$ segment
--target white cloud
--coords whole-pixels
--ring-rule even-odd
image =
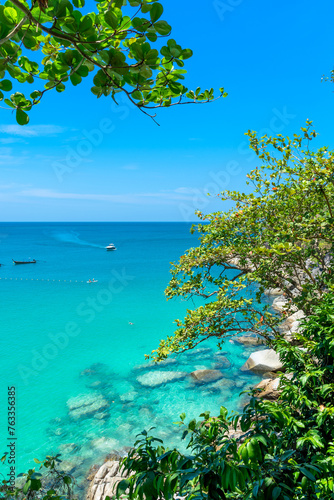
[[[64,132],[66,129],[62,127],[55,125],[36,125],[32,126],[26,125],[28,126],[12,125],[2,125],[0,128],[0,132],[11,135],[22,137],[30,137],[53,136],[58,135]]]
[[[17,196],[22,197],[54,199],[81,200],[120,203],[129,203],[133,204],[150,203],[154,204],[163,202],[168,203],[178,201],[189,201],[191,198],[187,195],[171,192],[136,193],[128,193],[116,195],[112,194],[90,193],[67,193],[54,191],[50,189],[40,188],[36,188],[32,189],[27,189],[16,193]]]

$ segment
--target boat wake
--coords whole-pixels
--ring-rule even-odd
[[[79,237],[79,233],[76,233],[72,231],[70,232],[56,232],[49,234],[55,239],[61,242],[74,244],[84,246],[92,247],[102,249],[104,249],[104,246],[93,243],[83,240]]]

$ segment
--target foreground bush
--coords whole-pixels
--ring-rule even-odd
[[[184,438],[191,436],[188,443],[189,454],[184,454],[176,450],[166,450],[162,441],[143,432],[123,464],[131,476],[119,484],[117,499],[128,490],[127,499],[171,499],[176,494],[183,496],[188,500],[248,499],[271,500],[334,499],[334,404],[333,364],[334,356],[334,294],[327,294],[303,327],[303,333],[297,336],[305,351],[280,339],[274,341],[274,346],[284,360],[287,371],[293,374],[291,381],[282,374],[281,379],[283,390],[278,402],[267,402],[253,396],[241,414],[228,417],[226,408],[221,408],[219,417],[210,417],[209,413],[201,414],[202,420],[184,424],[185,415],[181,415],[180,425],[185,427]],[[235,429],[239,428],[244,434],[238,438],[229,437],[231,426]]]

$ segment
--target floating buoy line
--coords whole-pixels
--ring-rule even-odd
[[[51,279],[47,279],[39,278],[41,279],[35,278],[12,278],[0,277],[0,280],[5,280],[10,281],[8,280],[15,281],[34,281],[53,282],[59,282],[64,283],[62,282],[69,283],[85,283],[85,281],[81,280],[63,280]]]

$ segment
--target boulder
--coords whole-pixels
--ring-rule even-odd
[[[253,388],[259,390],[259,392],[258,397],[269,400],[276,400],[281,392],[278,390],[280,382],[280,381],[279,377],[275,379],[264,379]]]
[[[279,288],[270,288],[264,291],[265,295],[276,296],[278,296],[282,294],[282,290]]]
[[[286,308],[288,304],[288,301],[282,294],[275,299],[274,300],[272,304],[273,309],[278,310],[276,311],[282,312]]]
[[[99,468],[91,482],[87,492],[86,500],[104,500],[109,495],[111,499],[115,495],[116,491],[117,484],[126,476],[124,471],[120,467],[120,461],[115,460],[113,461],[108,461]]]
[[[279,375],[277,373],[273,372],[264,372],[262,375],[264,380],[265,379],[273,379],[278,378]]]
[[[223,374],[218,370],[202,369],[204,370],[197,370],[193,371],[190,375],[194,379],[196,383],[208,383],[213,382],[222,378],[223,378]]]
[[[157,387],[161,385],[183,379],[187,376],[187,372],[173,371],[161,371],[157,370],[150,372],[146,373],[137,377],[137,381],[142,385],[146,387]]]
[[[283,365],[280,359],[278,354],[272,349],[268,349],[252,353],[241,369],[244,371],[247,370],[251,370],[255,372],[264,372],[271,371],[275,372],[283,369]]]

